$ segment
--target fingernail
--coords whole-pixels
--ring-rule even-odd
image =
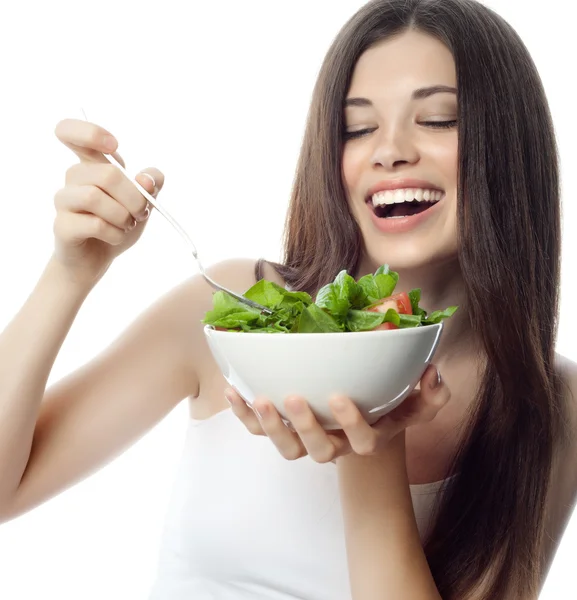
[[[156,182],[153,176],[150,174],[146,172],[143,172],[139,173],[139,174],[146,177],[152,182],[153,186],[153,191],[155,191],[157,186],[156,187]]]
[[[439,371],[436,367],[434,367],[436,372],[436,377],[432,382],[430,387],[434,390],[441,386],[442,380],[441,375]]]
[[[150,208],[147,206],[141,214],[136,216],[136,221],[141,222],[145,221],[149,217],[150,213]]]
[[[345,401],[341,398],[335,398],[332,403],[332,407],[338,412],[339,412],[343,411],[346,407],[346,405]]]
[[[117,148],[117,143],[114,137],[113,137],[109,135],[105,135],[102,140],[102,143],[105,149],[111,152],[115,151]]]
[[[133,218],[131,223],[126,227],[125,231],[128,232],[132,230],[136,227],[137,223],[137,221]]]
[[[305,407],[302,401],[296,399],[289,402],[289,406],[287,407],[292,413],[296,414],[300,414],[304,412],[305,408]]]
[[[229,390],[225,390],[224,394],[225,398],[230,405],[233,406],[233,399],[234,397]]]

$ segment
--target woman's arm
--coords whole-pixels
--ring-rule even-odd
[[[441,600],[423,552],[414,514],[405,463],[405,438],[404,431],[371,456],[362,456],[352,453],[337,459],[341,500],[342,505],[352,594],[354,600],[397,600],[401,599],[420,600]]]
[[[113,459],[147,432],[188,395],[195,396],[199,389],[198,372],[209,353],[200,321],[211,307],[213,290],[200,275],[196,275],[166,294],[145,311],[107,348],[92,360],[44,391],[44,385],[60,346],[82,301],[82,294],[74,295],[59,281],[50,267],[24,307],[0,336],[0,519],[0,523],[13,519],[39,505],[83,479]],[[208,269],[210,275],[231,289],[243,292],[253,279],[254,261],[238,259],[223,262]]]

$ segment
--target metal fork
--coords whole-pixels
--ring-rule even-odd
[[[150,203],[165,218],[187,243],[198,266],[200,273],[209,284],[215,289],[225,292],[233,297],[240,302],[258,310],[267,315],[273,314],[272,310],[233,291],[219,284],[207,275],[201,262],[198,256],[197,250],[195,245],[187,233],[162,205],[162,204],[144,189],[135,179],[131,177],[118,161],[112,156],[108,154],[102,154],[108,161],[122,171],[122,172],[136,187]]]

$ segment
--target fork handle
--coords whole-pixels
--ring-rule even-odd
[[[160,214],[165,218],[187,243],[192,251],[194,258],[198,260],[198,256],[196,247],[192,240],[186,232],[157,199],[147,192],[135,179],[131,177],[123,166],[112,156],[108,154],[104,154],[104,156],[109,162],[117,167],[137,188],[141,193]]]

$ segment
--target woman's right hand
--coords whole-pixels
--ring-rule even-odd
[[[97,125],[80,120],[66,119],[57,124],[55,132],[58,139],[78,156],[80,162],[72,166],[66,173],[65,186],[55,194],[56,219],[54,223],[55,247],[53,259],[59,263],[73,282],[90,286],[95,284],[105,273],[115,258],[134,244],[142,235],[150,210],[147,200],[116,166],[107,161],[103,153],[111,154],[124,166],[122,158],[115,152],[119,144],[110,133]],[[155,197],[164,183],[164,175],[158,169],[148,168],[137,175],[136,181]]]

